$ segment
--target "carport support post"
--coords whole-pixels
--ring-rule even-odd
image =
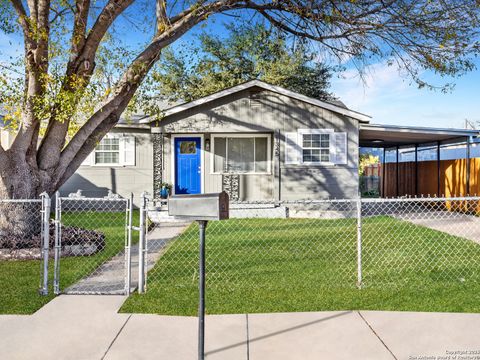
[[[467,137],[466,140],[466,196],[470,195],[470,186],[471,166],[471,137]]]
[[[396,146],[396,197],[398,197],[400,196],[399,187],[399,146]]]
[[[362,287],[362,201],[360,195],[359,196],[357,200],[357,287],[360,288]]]
[[[437,143],[437,192],[437,196],[440,197],[442,196],[441,191],[441,144],[439,140]]]
[[[383,155],[382,174],[382,197],[385,198],[386,198],[386,193],[385,189],[386,181],[385,179],[386,175],[386,149],[384,146],[383,151]]]
[[[48,272],[49,250],[49,238],[50,232],[49,223],[51,204],[51,200],[47,193],[45,192],[41,194],[42,200],[42,242],[43,250],[42,248],[43,256],[43,279],[41,291],[41,295],[45,296],[48,295]]]
[[[205,233],[208,221],[202,220],[198,220],[199,230],[199,303],[198,314],[199,320],[198,343],[198,360],[204,360],[205,330]]]
[[[141,197],[140,216],[139,233],[138,260],[139,271],[138,276],[138,293],[144,293],[145,277],[145,253],[144,253],[146,234],[146,228],[145,224],[146,220],[146,194],[142,192]]]
[[[419,180],[418,171],[418,144],[415,144],[414,160],[415,162],[415,176],[414,191],[414,195],[417,196],[418,194],[418,188],[419,188],[418,184]]]

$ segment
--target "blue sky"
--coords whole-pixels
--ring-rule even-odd
[[[476,60],[477,69],[457,79],[453,79],[455,85],[454,90],[446,94],[439,91],[433,91],[426,89],[419,89],[407,79],[399,75],[397,68],[388,66],[384,63],[378,63],[370,66],[365,83],[360,82],[358,74],[355,70],[347,70],[343,73],[335,75],[332,81],[332,91],[351,108],[371,115],[373,123],[441,127],[463,127],[466,119],[480,124],[480,100],[479,96],[480,84],[480,60]],[[441,84],[452,79],[445,79],[429,74],[425,74],[424,78],[435,84]]]
[[[453,91],[446,94],[439,91],[433,91],[426,89],[418,89],[415,84],[410,84],[410,80],[400,76],[397,69],[382,62],[368,66],[365,82],[361,81],[357,71],[353,69],[348,69],[340,73],[335,73],[332,78],[332,92],[344,102],[350,108],[372,116],[372,123],[442,127],[463,127],[466,119],[472,122],[477,122],[480,128],[480,101],[479,97],[480,83],[480,59],[476,59],[477,69],[454,81],[456,85]],[[195,33],[205,30],[221,33],[223,29],[223,22],[233,20],[225,16],[217,16],[208,21],[208,26],[203,28],[198,27],[178,41],[175,46],[179,47],[196,40]],[[21,39],[10,37],[0,34],[0,63],[5,63],[10,55],[18,54],[22,50]],[[125,42],[133,45],[145,39],[145,35],[136,32],[126,23],[119,26],[126,30],[122,37]],[[430,74],[424,74],[424,79],[435,84],[440,84],[453,79],[443,79]]]

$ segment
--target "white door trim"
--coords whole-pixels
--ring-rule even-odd
[[[201,141],[200,149],[201,153],[200,152],[201,164],[201,172],[200,176],[201,184],[201,193],[204,194],[204,173],[205,175],[204,166],[204,156],[205,158],[204,149],[204,134],[172,134],[171,137],[171,176],[172,190],[172,194],[175,195],[175,170],[176,172],[175,163],[176,165],[175,156],[175,139],[178,138],[187,137],[196,138],[200,137]]]

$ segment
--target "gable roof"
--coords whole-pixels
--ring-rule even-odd
[[[196,107],[235,93],[255,87],[257,87],[295,99],[310,104],[356,119],[363,123],[368,123],[371,117],[356,111],[351,110],[343,106],[320,100],[297,93],[278,86],[272,85],[259,80],[252,80],[215,93],[198,99],[193,101],[171,107],[164,110],[164,117],[168,116]],[[154,121],[150,118],[146,118],[140,122],[143,123],[148,123]]]

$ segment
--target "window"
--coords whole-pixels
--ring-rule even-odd
[[[136,146],[135,137],[129,134],[107,134],[105,138],[100,141],[95,149],[85,160],[82,164],[84,166],[134,166],[136,154],[135,151]]]
[[[302,134],[302,138],[303,160],[304,163],[321,163],[330,162],[330,134],[326,133],[322,134]]]
[[[95,164],[119,164],[120,160],[120,138],[103,138],[98,145],[95,150]]]
[[[299,129],[295,132],[288,132],[284,133],[284,164],[306,164],[310,166],[320,166],[343,165],[348,164],[347,149],[347,132],[336,132],[332,129]]]
[[[194,141],[181,141],[180,144],[180,154],[196,154],[196,142]]]
[[[270,155],[270,137],[267,135],[250,135],[240,136],[213,136],[213,159],[212,163],[214,173],[265,173],[270,171],[270,165],[269,161]]]

